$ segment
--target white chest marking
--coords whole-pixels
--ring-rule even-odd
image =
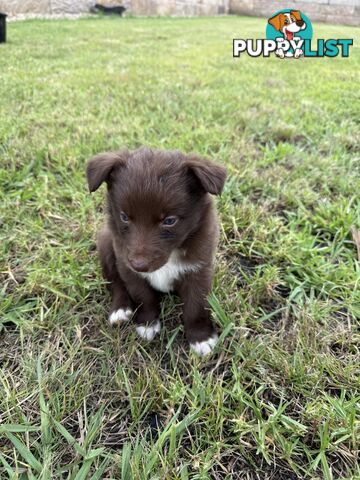
[[[198,263],[188,263],[181,260],[180,254],[176,249],[170,256],[168,262],[159,269],[153,272],[140,273],[140,275],[148,281],[153,288],[162,292],[169,292],[173,289],[174,283],[177,280],[186,273],[191,272],[195,272],[199,270],[201,265]]]

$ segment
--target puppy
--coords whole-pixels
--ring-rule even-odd
[[[218,339],[212,322],[207,300],[212,286],[214,256],[218,241],[219,231],[217,215],[211,194],[219,195],[223,188],[226,176],[226,168],[194,155],[185,155],[176,151],[170,152],[141,148],[133,151],[123,150],[98,154],[89,161],[87,168],[87,176],[90,193],[96,191],[103,182],[107,183],[107,196],[108,212],[106,224],[99,233],[97,245],[104,277],[109,282],[112,293],[112,302],[109,318],[111,324],[125,322],[133,318],[139,335],[150,342],[160,330],[160,292],[177,292],[183,303],[183,318],[185,333],[192,349],[200,355],[211,353]]]
[[[291,41],[292,39],[297,40],[300,38],[294,36],[294,34],[306,28],[306,24],[302,18],[300,11],[296,10],[291,10],[290,13],[280,13],[272,17],[267,22],[275,28],[275,29],[283,34],[285,40]],[[284,53],[283,49],[280,48],[274,53],[281,58],[284,58],[285,56],[298,58],[303,55],[302,49],[296,49],[294,53],[290,52]]]

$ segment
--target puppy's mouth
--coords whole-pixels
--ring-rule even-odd
[[[292,32],[285,28],[285,33],[286,39],[290,41],[293,40],[294,34],[294,32]]]

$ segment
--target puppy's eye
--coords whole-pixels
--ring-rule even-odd
[[[287,19],[286,17],[284,22],[286,26],[287,24],[288,26],[289,22],[288,17]]]
[[[129,222],[129,218],[127,214],[123,212],[120,213],[120,218],[122,222],[127,223]]]
[[[172,226],[176,224],[178,220],[178,217],[174,216],[167,216],[162,222],[162,226],[166,226],[168,227]]]

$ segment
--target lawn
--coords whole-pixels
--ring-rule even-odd
[[[26,21],[9,24],[7,44],[0,45],[0,249],[1,292],[0,329],[0,479],[204,479],[270,480],[319,479],[360,479],[358,449],[360,438],[360,332],[360,268],[351,229],[360,229],[360,135],[359,130],[360,108],[360,28],[314,24],[317,38],[355,38],[349,58],[282,60],[275,58],[232,58],[232,38],[264,37],[265,19],[230,17],[189,19],[105,18],[70,21]],[[179,299],[169,296],[163,307],[163,329],[160,337],[149,345],[137,337],[132,326],[113,328],[107,322],[109,299],[100,271],[94,244],[95,232],[103,218],[104,188],[90,197],[84,173],[87,159],[99,151],[144,145],[193,151],[227,165],[229,174],[225,190],[218,203],[223,228],[211,304],[222,339],[211,358],[199,359],[190,353],[181,328]]]

